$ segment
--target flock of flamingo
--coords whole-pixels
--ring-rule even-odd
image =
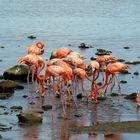
[[[53,93],[63,97],[64,95],[66,96],[65,103],[70,103],[74,97],[74,90],[76,87],[80,93],[78,80],[80,79],[82,82],[82,91],[85,93],[86,101],[92,100],[96,103],[98,102],[97,98],[99,95],[104,96],[105,93],[108,86],[110,85],[110,93],[112,93],[114,87],[116,82],[118,83],[119,91],[120,92],[121,92],[121,88],[118,77],[116,76],[123,70],[125,70],[129,68],[128,66],[121,63],[117,61],[117,58],[113,57],[110,55],[102,55],[96,58],[96,60],[92,61],[87,65],[84,62],[84,55],[83,55],[72,50],[68,48],[59,48],[54,54],[53,52],[53,57],[47,62],[45,64],[45,60],[39,55],[41,55],[45,52],[44,50],[44,46],[45,46],[42,42],[38,42],[37,44],[30,46],[28,50],[28,54],[19,59],[19,64],[24,64],[28,65],[30,69],[29,70],[27,78],[27,79],[29,83],[29,77],[31,70],[32,72],[32,81],[34,84],[34,74],[36,74],[36,76],[39,82],[38,81],[38,86],[36,92],[40,91],[41,89],[41,94],[43,97],[46,93],[46,89],[47,91],[46,85],[47,83],[51,85],[52,85]],[[91,84],[91,88],[90,95],[84,84],[85,78],[87,78]],[[98,86],[97,81],[101,74],[102,78],[102,82],[104,83],[100,86]],[[91,74],[89,77],[87,74],[87,68],[90,70]],[[41,71],[44,70],[45,68],[45,74],[41,76]],[[75,101],[74,99],[74,101],[77,107],[77,105]]]

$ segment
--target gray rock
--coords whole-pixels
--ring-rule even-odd
[[[24,65],[16,65],[4,71],[3,75],[4,79],[15,80],[19,80],[25,82],[27,82],[27,78],[29,67]]]
[[[135,100],[137,95],[137,93],[133,93],[129,95],[128,94],[125,98],[124,96],[125,99]]]
[[[135,71],[137,72],[132,73],[135,75],[139,75],[139,72]]]
[[[18,110],[22,110],[24,108],[21,106],[13,106],[9,108],[12,110],[16,110],[14,111]]]
[[[23,86],[18,84],[18,83],[11,80],[4,80],[0,81],[0,92],[10,92],[15,90],[16,89],[24,89],[24,87]]]
[[[43,105],[42,108],[45,112],[46,111],[52,109],[52,105]]]
[[[8,127],[7,125],[3,124],[0,123],[0,131],[8,131],[12,129],[12,127],[10,126]]]
[[[36,36],[35,35],[31,35],[26,38],[32,39],[36,39]]]
[[[12,95],[14,92],[14,90],[19,89],[23,89],[24,87],[13,81],[9,80],[4,80],[0,82],[0,99],[6,99],[11,96],[12,96]]]
[[[43,114],[35,112],[23,112],[17,115],[19,120],[19,122],[23,122],[36,123],[42,122],[43,118]]]
[[[113,52],[107,50],[101,49],[97,49],[97,52],[94,54],[99,55],[109,55]]]
[[[86,48],[90,48],[92,47],[84,43],[81,43],[79,47],[79,48],[86,49]]]
[[[125,64],[129,64],[134,65],[140,64],[140,61],[128,61],[126,62],[125,63]]]

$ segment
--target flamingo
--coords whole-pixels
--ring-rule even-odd
[[[96,81],[98,79],[100,71],[100,64],[95,60],[96,61],[92,61],[90,62],[88,67],[92,70],[92,75],[93,75],[91,89],[91,93],[91,97],[94,98],[94,94],[92,94],[93,93],[95,93],[93,91],[97,88],[98,88]]]
[[[51,77],[56,77],[58,79],[57,83],[54,87],[54,90],[57,91],[58,91],[60,86],[59,86],[61,82],[63,84],[65,89],[68,94],[68,96],[67,101],[70,102],[71,98],[71,94],[67,86],[67,82],[69,81],[69,74],[65,68],[61,66],[55,65],[51,65],[47,67],[45,73],[46,74],[42,77],[40,77],[40,71],[41,70],[37,69],[37,75],[38,79],[43,81],[44,83],[45,79],[49,79]],[[42,84],[42,95],[44,96],[46,92],[46,90],[44,86],[44,84]],[[66,113],[64,107],[63,106],[64,115],[65,117]],[[62,93],[61,90],[60,93]]]
[[[45,73],[45,74],[42,78],[40,75],[40,69],[37,69],[37,76],[39,80],[43,80],[48,79],[51,77],[55,77],[58,78],[58,82],[57,82],[56,87],[60,87],[58,86],[57,85],[59,85],[62,81],[64,84],[64,86],[67,91],[67,89],[66,84],[69,79],[68,80],[69,74],[65,68],[61,66],[53,65],[51,65],[47,67]],[[44,95],[46,91],[44,87],[42,87],[43,89],[42,95],[44,96]]]
[[[41,70],[39,71],[42,71],[45,65],[45,63],[44,59],[40,56],[33,54],[27,54],[27,55],[19,59],[19,64],[25,64],[29,66],[29,69],[27,78],[28,88],[29,86],[29,77],[31,69],[32,71],[32,82],[34,86],[34,76],[35,70],[33,69],[37,69],[36,68]]]
[[[68,64],[61,59],[59,58],[55,58],[53,59],[52,59],[47,62],[47,66],[54,65],[60,66],[64,68],[69,74],[68,77],[69,75],[68,79],[71,80],[72,78],[72,68],[68,65],[70,64]]]
[[[75,68],[73,71],[74,79],[77,78],[78,78],[82,80],[82,90],[85,91],[86,95],[87,102],[89,98],[89,95],[85,87],[84,86],[84,79],[87,78],[90,82],[91,80],[86,73],[87,72],[83,69],[79,68]]]
[[[63,62],[64,61],[70,65],[72,69],[77,68],[81,68],[85,70],[86,68],[86,66],[83,60],[83,59],[76,57],[78,56],[72,55],[68,55],[67,57],[63,58]]]
[[[67,56],[71,51],[72,53],[72,50],[68,48],[65,47],[63,48],[64,47],[60,48],[51,54],[51,55],[50,59],[55,58],[63,58]]]
[[[105,67],[111,62],[116,62],[117,60],[118,59],[109,55],[103,55],[98,57],[97,56],[96,60],[100,65],[101,71],[102,69],[103,79],[103,83],[104,81],[104,76],[103,71],[104,67]]]
[[[44,52],[44,44],[41,42],[39,42],[34,45],[30,46],[28,50],[28,54],[33,54],[31,53],[38,55],[42,55]]]
[[[84,59],[85,58],[83,54],[78,53],[74,51],[71,52],[67,55],[74,55],[79,58]]]
[[[118,83],[119,89],[120,90],[121,89],[119,81],[116,76],[118,74],[123,70],[125,70],[129,68],[128,66],[123,64],[119,62],[114,62],[116,63],[113,63],[106,67],[106,78],[105,82],[100,88],[96,88],[95,93],[94,92],[95,97],[94,98],[95,102],[97,102],[97,96],[98,92],[100,89],[104,89],[108,84],[112,83],[112,80],[114,82],[113,86],[112,86],[110,91],[111,93],[113,89],[115,84],[114,78],[116,78]],[[110,74],[112,76],[110,80],[111,81],[108,81]],[[104,93],[103,91],[102,95],[102,97]]]

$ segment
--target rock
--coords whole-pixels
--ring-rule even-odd
[[[80,48],[84,49],[89,48],[90,48],[90,46],[84,43],[81,43],[79,47]]]
[[[28,98],[28,95],[24,95],[21,97],[25,98]]]
[[[4,46],[0,46],[0,48],[6,48]]]
[[[82,117],[84,115],[81,113],[77,113],[73,116],[78,117]]]
[[[129,95],[128,94],[125,98],[124,96],[125,99],[135,100],[137,95],[137,93],[133,93]]]
[[[97,52],[94,54],[99,55],[109,55],[113,52],[102,49],[97,49]]]
[[[106,100],[106,97],[97,97],[97,100],[103,101]]]
[[[0,93],[0,99],[5,100],[3,99],[7,99],[12,96],[14,92],[8,92],[4,93]]]
[[[132,74],[127,70],[123,70],[119,73],[124,74]]]
[[[92,60],[96,60],[97,58],[98,57],[93,57],[93,56],[89,59]]]
[[[128,82],[124,80],[122,80],[121,79],[120,83],[124,84]]]
[[[1,62],[4,60],[0,59],[0,63]]]
[[[106,133],[105,132],[104,137],[109,138],[113,138],[111,137],[115,134],[111,133]]]
[[[23,112],[17,115],[18,116],[19,122],[23,122],[36,123],[42,122],[43,118],[43,115],[41,113],[33,112]]]
[[[46,111],[52,109],[52,105],[43,105],[42,108],[45,112]]]
[[[0,139],[2,139],[2,135],[0,135]]]
[[[122,47],[125,49],[130,49],[130,47]]]
[[[111,96],[114,97],[119,96],[119,94],[117,93],[112,93]]]
[[[117,59],[118,62],[125,62],[125,60],[123,59]]]
[[[135,75],[139,75],[139,72],[135,71],[137,72],[132,73]]]
[[[19,89],[23,89],[24,87],[20,85],[13,81],[9,80],[4,80],[0,82],[0,99],[6,99],[12,96],[14,92],[14,90]]]
[[[4,77],[4,79],[15,80],[19,80],[25,82],[27,82],[27,78],[29,67],[24,65],[16,65],[4,71],[3,75]]]
[[[22,110],[24,108],[21,106],[13,106],[9,108],[14,111]]]
[[[98,82],[97,85],[100,86],[102,85],[102,82]]]
[[[124,63],[126,64],[130,64],[135,65],[140,64],[140,61],[128,61]]]
[[[36,39],[36,36],[35,35],[31,35],[26,38],[32,39]]]
[[[14,92],[15,89],[24,89],[24,87],[18,84],[18,83],[11,80],[4,80],[0,82],[0,92],[5,92],[3,93],[8,92]]]
[[[77,94],[77,99],[82,99],[83,95],[82,97],[82,93],[78,93],[80,94]]]
[[[0,79],[4,79],[3,75],[0,75]]]
[[[13,128],[9,126],[9,128],[7,125],[0,123],[0,131],[8,131],[12,129]]]
[[[6,106],[0,105],[0,108],[8,108]]]

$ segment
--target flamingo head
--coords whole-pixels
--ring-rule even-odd
[[[43,49],[45,45],[43,44],[45,43],[39,42],[37,43],[36,44],[36,45],[38,48]]]

